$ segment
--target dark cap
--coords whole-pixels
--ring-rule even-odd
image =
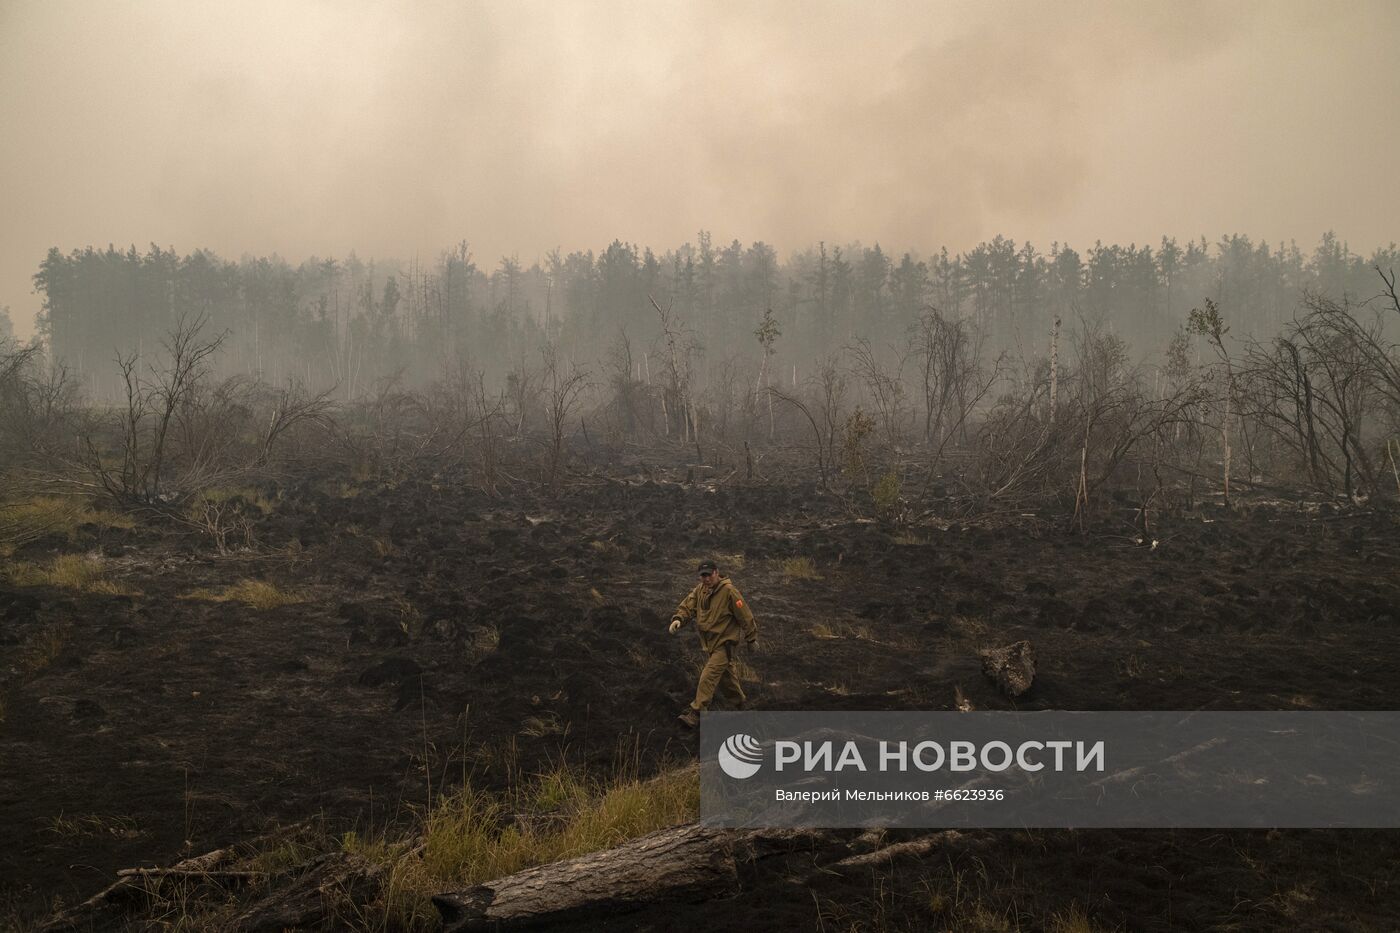
[[[718,570],[716,563],[710,560],[700,562],[698,569],[698,573],[714,572]]]

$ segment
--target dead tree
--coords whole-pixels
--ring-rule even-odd
[[[632,345],[625,328],[619,328],[619,333],[609,350],[608,359],[610,373],[608,381],[611,392],[610,407],[620,435],[630,438],[651,420],[644,416],[642,402],[645,398],[646,385],[634,376],[635,364]]]
[[[169,440],[179,412],[188,404],[207,375],[208,360],[221,348],[225,334],[207,338],[202,336],[207,317],[182,315],[164,342],[165,358],[160,365],[147,365],[144,370],[138,353],[119,354],[116,361],[124,387],[123,405],[120,411],[118,452],[114,458],[104,452],[105,445],[96,431],[87,432],[81,439],[85,453],[84,466],[95,487],[123,505],[147,505],[157,501],[179,498],[191,491],[173,483],[169,490],[165,486]]]
[[[530,416],[539,406],[543,391],[541,384],[544,373],[532,371],[523,358],[507,373],[505,393],[511,404],[513,437],[519,439],[522,435]]]
[[[852,371],[862,382],[881,429],[886,445],[891,452],[899,449],[904,435],[904,424],[906,417],[906,393],[901,373],[907,356],[897,351],[894,365],[888,369],[881,363],[868,338],[858,338],[847,349],[852,361]]]
[[[1232,408],[1235,391],[1234,371],[1229,352],[1225,346],[1224,339],[1229,330],[1218,307],[1211,299],[1206,298],[1204,308],[1191,310],[1188,320],[1188,326],[1191,331],[1207,339],[1217,354],[1224,373],[1224,385],[1219,397],[1223,410],[1220,421],[1223,462],[1222,472],[1224,505],[1230,506],[1230,483],[1232,454],[1231,433]]]
[[[1400,349],[1390,342],[1380,312],[1363,318],[1362,309],[1345,299],[1339,303],[1314,293],[1304,293],[1302,311],[1270,345],[1248,344],[1237,380],[1243,415],[1256,426],[1256,431],[1277,444],[1314,489],[1327,494],[1385,493],[1391,478],[1384,475],[1391,433],[1400,427]],[[1390,290],[1394,279],[1381,275]]]
[[[540,348],[543,359],[542,373],[545,393],[545,401],[550,432],[548,453],[547,486],[556,490],[565,452],[565,437],[567,424],[577,406],[580,397],[588,385],[586,372],[571,361],[566,364],[559,359],[556,348],[549,343]]]
[[[663,388],[662,404],[667,436],[669,437],[673,412],[679,417],[680,440],[699,446],[698,425],[692,388],[692,356],[698,349],[698,345],[684,323],[673,312],[670,305],[664,310],[652,295],[648,295],[649,300],[659,317],[666,350],[666,383]]]
[[[1126,345],[1120,338],[1088,323],[1076,335],[1074,365],[1058,378],[1060,399],[1057,409],[1048,408],[1050,373],[1044,365],[1030,367],[1036,374],[1023,388],[1006,393],[992,406],[978,433],[979,449],[966,478],[975,495],[974,507],[990,510],[1031,508],[1056,500],[1064,502],[1070,526],[1087,530],[1099,489],[1113,480],[1140,448],[1148,446],[1158,452],[1163,439],[1173,436],[1175,425],[1190,419],[1200,396],[1194,383],[1186,382],[1161,397],[1147,390],[1140,372],[1127,366]]]
[[[478,371],[471,382],[471,402],[475,419],[475,448],[482,487],[487,494],[494,496],[498,494],[498,484],[501,478],[500,462],[500,432],[496,429],[502,418],[506,403],[504,393],[490,394],[486,388],[484,374]]]
[[[334,386],[319,393],[312,393],[298,380],[290,378],[283,388],[265,392],[271,410],[259,437],[254,465],[261,467],[268,463],[279,440],[299,424],[306,422],[327,423],[329,417]]]
[[[842,425],[842,407],[846,389],[846,378],[840,371],[835,358],[829,357],[819,365],[817,374],[809,379],[806,397],[769,386],[769,394],[797,410],[807,422],[813,439],[812,449],[817,461],[819,481],[822,488],[827,488],[831,472],[836,465],[837,441]]]
[[[66,447],[79,414],[75,406],[76,388],[63,365],[46,365],[38,345],[22,346],[12,340],[0,340],[0,470],[21,467],[36,468],[67,455]]]
[[[771,308],[767,308],[759,326],[754,333],[760,344],[762,351],[761,363],[755,391],[761,393],[766,386],[770,360],[775,354],[775,343],[781,333]],[[770,426],[769,437],[771,441],[775,431],[775,425],[773,407],[773,398],[771,394],[767,396]]]

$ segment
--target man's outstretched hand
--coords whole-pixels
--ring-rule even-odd
[[[668,630],[670,634],[674,635],[679,631],[683,623],[683,621],[679,618],[675,618],[670,623]]]

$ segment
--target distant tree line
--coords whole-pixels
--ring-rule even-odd
[[[557,346],[572,360],[597,361],[615,352],[619,334],[627,335],[632,372],[647,383],[660,379],[664,323],[657,306],[688,332],[691,349],[708,357],[711,371],[729,358],[763,358],[765,384],[790,384],[820,359],[861,339],[877,354],[908,339],[930,308],[949,320],[964,320],[992,352],[1042,352],[1056,320],[1096,320],[1143,352],[1163,352],[1190,310],[1209,297],[1228,310],[1236,337],[1271,336],[1293,317],[1303,291],[1342,297],[1375,294],[1375,268],[1396,265],[1396,245],[1361,256],[1329,231],[1309,253],[1292,244],[1272,246],[1241,235],[1181,243],[1165,236],[1157,247],[1098,243],[1084,252],[1056,243],[1047,251],[1000,236],[960,254],[889,254],[880,246],[817,244],[782,261],[767,243],[717,245],[704,230],[695,241],[660,254],[616,240],[599,253],[553,251],[529,266],[507,256],[488,269],[478,264],[464,241],[429,264],[312,258],[295,266],[275,256],[226,260],[205,249],[182,256],[170,248],[50,250],[33,279],[44,304],[39,323],[53,359],[66,365],[80,387],[94,398],[112,398],[121,388],[113,362],[117,354],[159,352],[161,336],[184,314],[197,314],[225,338],[218,368],[276,384],[294,380],[318,390],[334,385],[339,398],[365,397],[391,375],[419,386],[466,360],[492,380],[503,379],[546,344]],[[766,319],[784,337],[761,346],[754,334]]]
[[[1058,245],[1044,256],[999,237],[961,255],[890,262],[881,248],[817,246],[781,262],[765,243],[716,249],[704,233],[697,242],[661,256],[615,241],[601,255],[552,253],[528,269],[509,257],[487,274],[463,243],[430,266],[313,260],[294,268],[275,258],[223,262],[207,252],[51,252],[38,276],[48,348],[0,339],[0,478],[171,515],[210,534],[220,551],[249,540],[251,513],[210,493],[246,480],[292,475],[318,462],[351,477],[401,479],[428,463],[496,495],[527,485],[557,494],[589,467],[634,463],[637,451],[682,457],[688,481],[745,482],[806,476],[858,512],[901,525],[932,516],[1027,515],[1085,530],[1133,511],[1138,539],[1150,543],[1156,516],[1218,501],[1300,492],[1359,504],[1400,502],[1400,307],[1393,246],[1362,259],[1329,234],[1313,252],[1253,246],[1245,237],[1153,249],[1095,246],[1085,257]]]

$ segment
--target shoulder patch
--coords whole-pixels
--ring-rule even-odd
[[[737,600],[736,598],[736,606],[742,607],[744,604],[742,598],[738,598]]]

